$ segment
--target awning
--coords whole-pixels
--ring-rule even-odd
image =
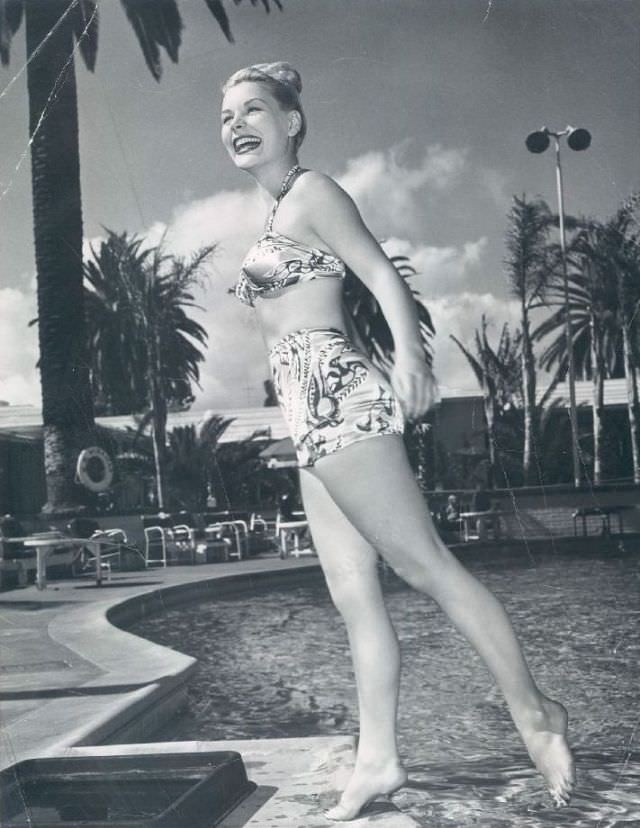
[[[259,457],[266,462],[267,468],[277,469],[278,468],[292,468],[297,466],[297,459],[293,443],[290,437],[276,441],[260,452]]]

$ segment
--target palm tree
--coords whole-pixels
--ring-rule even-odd
[[[374,363],[387,373],[391,368],[394,350],[393,336],[376,298],[361,280],[348,269],[345,281],[344,302],[347,313],[347,321],[352,328],[353,338],[364,348]],[[414,289],[410,290],[414,297],[419,318],[420,333],[427,364],[432,365],[432,347],[430,341],[435,332],[430,314]],[[416,273],[406,256],[393,256],[389,258],[404,281]]]
[[[640,232],[637,217],[637,210],[640,203],[640,193],[633,193],[606,225],[607,248],[610,260],[616,274],[620,322],[622,332],[624,369],[627,386],[627,404],[632,454],[634,483],[640,483],[640,405],[638,389],[637,373],[640,362]]]
[[[602,464],[601,452],[603,433],[602,416],[604,408],[604,378],[625,375],[627,384],[627,404],[634,480],[640,484],[640,447],[638,431],[640,422],[637,375],[640,355],[640,234],[635,216],[640,195],[634,194],[624,203],[612,218],[605,222],[582,220],[580,231],[573,240],[568,253],[571,265],[569,305],[571,314],[576,364],[585,376],[591,376],[593,384],[594,440],[594,481],[600,482]],[[562,330],[543,354],[541,361],[546,368],[555,365],[564,377],[567,369],[566,338]],[[541,324],[534,334],[539,339],[558,329],[564,322],[564,307],[560,308]],[[552,289],[548,294],[553,304],[560,304],[563,300],[559,292]]]
[[[176,427],[168,433],[168,451],[167,476],[175,495],[181,499],[183,507],[193,510],[202,510],[205,506],[207,491],[213,480],[216,455],[220,438],[233,419],[214,415],[207,420],[198,431],[194,425]]]
[[[43,510],[62,513],[77,508],[77,489],[73,480],[77,453],[94,440],[94,420],[87,358],[82,285],[82,222],[75,56],[78,49],[89,71],[95,68],[98,40],[98,8],[95,0],[0,0],[0,61],[4,67],[9,64],[11,40],[25,18],[35,253],[36,257],[41,385],[45,449],[45,468],[48,501]],[[156,81],[161,75],[160,48],[176,63],[181,42],[182,20],[175,0],[120,0],[139,41],[147,64]],[[204,0],[228,40],[232,40],[229,23],[222,0]],[[270,0],[261,0],[268,12]],[[279,0],[272,1],[280,9]]]
[[[597,223],[582,221],[583,227],[573,239],[567,253],[568,266],[569,299],[568,306],[571,322],[574,363],[579,374],[592,379],[593,445],[593,483],[600,484],[603,475],[604,379],[615,375],[621,364],[616,274],[608,258],[605,227]],[[555,369],[558,378],[565,378],[568,371],[568,352],[565,323],[566,311],[564,287],[558,283],[551,286],[547,292],[547,303],[557,309],[537,327],[533,334],[534,340],[542,339],[552,332],[557,334],[540,357],[540,365],[547,370]]]
[[[513,294],[519,302],[520,310],[522,377],[524,425],[523,471],[525,484],[535,482],[533,458],[539,444],[540,427],[539,408],[536,404],[536,364],[531,326],[531,312],[542,304],[548,287],[557,270],[558,258],[549,238],[554,219],[547,204],[541,198],[528,202],[523,194],[522,198],[515,197],[508,218],[509,224],[506,236],[507,256],[505,260],[506,274]]]
[[[287,473],[284,477],[268,471],[265,482],[262,476],[264,469],[264,462],[260,457],[260,452],[271,442],[267,432],[259,429],[245,439],[235,442],[226,442],[220,445],[213,456],[213,487],[218,497],[218,501],[226,509],[241,509],[256,499],[256,490],[260,489],[263,483],[267,482],[268,488],[279,487],[287,480],[287,488],[295,488],[290,480],[288,473],[291,470],[281,470]]]
[[[475,355],[468,349],[454,335],[450,336],[465,356],[474,373],[482,391],[485,420],[486,421],[489,458],[488,485],[492,488],[495,484],[498,458],[497,439],[497,426],[500,416],[507,410],[514,406],[519,406],[522,395],[521,333],[518,331],[512,336],[507,322],[503,326],[496,351],[491,346],[487,337],[488,322],[484,313],[481,319],[481,327],[475,331]]]
[[[93,384],[99,397],[113,405],[129,402],[128,414],[145,406],[149,408],[157,476],[158,506],[164,507],[164,494],[167,413],[170,407],[185,408],[193,400],[192,384],[199,381],[199,364],[204,358],[201,348],[208,341],[205,329],[188,315],[188,310],[196,307],[192,290],[201,280],[204,263],[215,247],[203,247],[189,261],[164,253],[162,244],[142,250],[143,239],[108,231],[108,236],[86,265],[88,321],[91,339]]]

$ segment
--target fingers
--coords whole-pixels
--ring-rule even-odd
[[[416,420],[422,417],[435,403],[438,397],[437,384],[434,377],[430,373],[412,374],[395,377],[394,388],[399,399],[405,417],[410,420]]]

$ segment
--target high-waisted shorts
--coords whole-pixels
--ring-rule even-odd
[[[313,466],[317,460],[351,444],[373,436],[404,433],[404,421],[400,404],[389,382],[362,352],[356,349],[344,333],[334,328],[310,328],[289,333],[270,350],[269,357],[277,397],[287,423],[296,450],[299,466]]]

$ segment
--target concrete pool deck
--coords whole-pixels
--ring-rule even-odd
[[[301,582],[320,570],[316,557],[294,559],[258,558],[240,562],[168,567],[136,572],[115,573],[101,588],[86,579],[51,581],[45,591],[29,586],[0,593],[0,721],[1,727],[0,770],[28,758],[86,753],[136,752],[182,752],[186,750],[237,750],[242,754],[249,776],[259,787],[223,824],[227,828],[281,826],[324,826],[332,824],[322,817],[322,810],[331,805],[344,785],[354,758],[354,738],[347,736],[213,742],[178,742],[131,744],[150,737],[185,703],[187,683],[197,663],[192,657],[145,640],[116,626],[166,607],[242,591],[252,587]],[[388,803],[376,803],[356,824],[409,828],[417,823]]]

